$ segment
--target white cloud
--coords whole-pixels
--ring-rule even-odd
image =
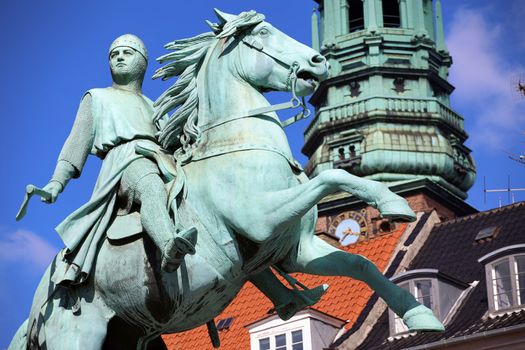
[[[447,44],[454,61],[451,71],[450,78],[451,83],[457,87],[454,93],[456,105],[459,109],[468,111],[469,115],[465,116],[470,127],[467,131],[471,136],[471,143],[478,147],[500,151],[504,147],[509,137],[519,137],[518,131],[525,129],[525,97],[519,95],[512,85],[524,71],[523,67],[515,66],[509,66],[501,47],[505,32],[508,28],[489,21],[486,12],[462,8],[456,12],[452,21],[447,39]]]
[[[42,268],[47,267],[58,250],[58,249],[31,231],[19,230],[18,231],[7,234],[0,238],[0,263],[19,262],[28,262]]]

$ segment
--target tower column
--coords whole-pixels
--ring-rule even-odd
[[[317,11],[314,7],[311,19],[312,31],[312,48],[317,51],[321,50],[320,49],[319,32],[319,20],[317,12]]]
[[[414,12],[415,24],[416,34],[422,35],[426,35],[427,33],[426,29],[425,28],[424,17],[423,4],[423,0],[413,0],[414,6]]]
[[[378,27],[377,19],[376,15],[377,11],[376,4],[376,0],[363,0],[364,2],[363,9],[364,7],[365,21],[365,28],[369,31],[376,31]]]
[[[416,19],[417,13],[416,15],[415,7],[413,1],[404,0],[406,9],[407,9],[407,28],[413,29],[416,28]]]
[[[399,0],[400,12],[401,27],[404,28],[409,28],[408,18],[407,1],[408,0]]]
[[[340,6],[339,4],[340,10],[340,20],[341,26],[340,24],[341,33],[339,34],[345,34],[349,33],[349,10],[348,1],[346,0],[340,0]]]
[[[382,1],[380,0],[373,0],[375,3],[375,14],[378,27],[384,27],[383,10]]]
[[[435,15],[436,31],[436,35],[437,39],[436,46],[438,51],[448,51],[445,43],[444,36],[443,22],[442,15],[442,11],[441,0],[436,0],[435,5]]]
[[[339,21],[338,14],[339,8],[338,4],[339,0],[324,0],[324,12],[323,35],[324,33],[323,41],[323,45],[329,45],[335,43],[335,38],[337,34],[338,23]]]

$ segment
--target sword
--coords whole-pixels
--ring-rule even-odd
[[[26,213],[28,204],[32,196],[35,194],[48,201],[51,199],[51,193],[50,193],[31,184],[30,184],[26,186],[26,192],[21,206],[16,216],[16,220],[18,221],[22,219],[25,215]]]

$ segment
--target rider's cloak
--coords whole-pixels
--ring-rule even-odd
[[[84,116],[79,111],[71,132],[59,157],[59,161],[65,161],[73,165],[80,175],[88,153],[94,154],[104,160],[92,195],[88,202],[68,216],[56,229],[66,246],[62,253],[64,263],[57,267],[53,277],[54,283],[80,283],[86,280],[93,266],[98,247],[101,242],[117,208],[117,197],[119,186],[124,170],[134,161],[143,157],[135,153],[135,143],[155,142],[155,135],[158,131],[153,120],[153,102],[144,95],[110,87],[89,90],[84,96],[90,95],[91,107]],[[119,214],[124,214],[129,207],[120,209]]]

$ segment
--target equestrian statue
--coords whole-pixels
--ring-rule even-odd
[[[392,192],[384,184],[354,176],[341,169],[326,170],[309,180],[292,154],[283,127],[308,115],[302,96],[309,95],[328,74],[326,59],[317,52],[287,36],[265,21],[265,16],[251,10],[234,16],[215,9],[219,23],[208,22],[211,31],[191,38],[173,41],[165,46],[171,51],[157,60],[164,65],[155,72],[154,78],[179,78],[154,103],[142,94],[142,83],[147,66],[148,56],[144,43],[134,35],[124,34],[111,44],[108,55],[113,82],[112,87],[91,89],[84,94],[71,132],[63,147],[51,180],[42,190],[29,185],[18,219],[24,215],[31,194],[38,194],[48,203],[54,202],[70,180],[79,176],[88,155],[93,154],[102,159],[102,166],[91,199],[68,217],[56,228],[66,247],[53,259],[36,290],[30,314],[14,336],[8,349],[69,349],[73,350],[124,349],[150,350],[165,349],[160,334],[182,332],[206,324],[214,347],[220,344],[213,319],[229,305],[246,282],[250,281],[272,301],[279,316],[286,321],[298,311],[319,301],[328,286],[304,288],[288,274],[299,272],[318,275],[351,277],[367,283],[407,325],[410,331],[443,331],[442,324],[408,292],[392,283],[365,257],[344,252],[328,244],[313,233],[317,217],[316,205],[325,195],[345,191],[377,208],[383,217],[396,221],[415,221],[415,216],[405,200]],[[293,94],[290,102],[272,106],[263,95],[268,91],[287,91]],[[301,113],[282,123],[275,112],[287,108],[301,108]],[[281,283],[273,271],[279,271],[291,285],[291,289]]]

